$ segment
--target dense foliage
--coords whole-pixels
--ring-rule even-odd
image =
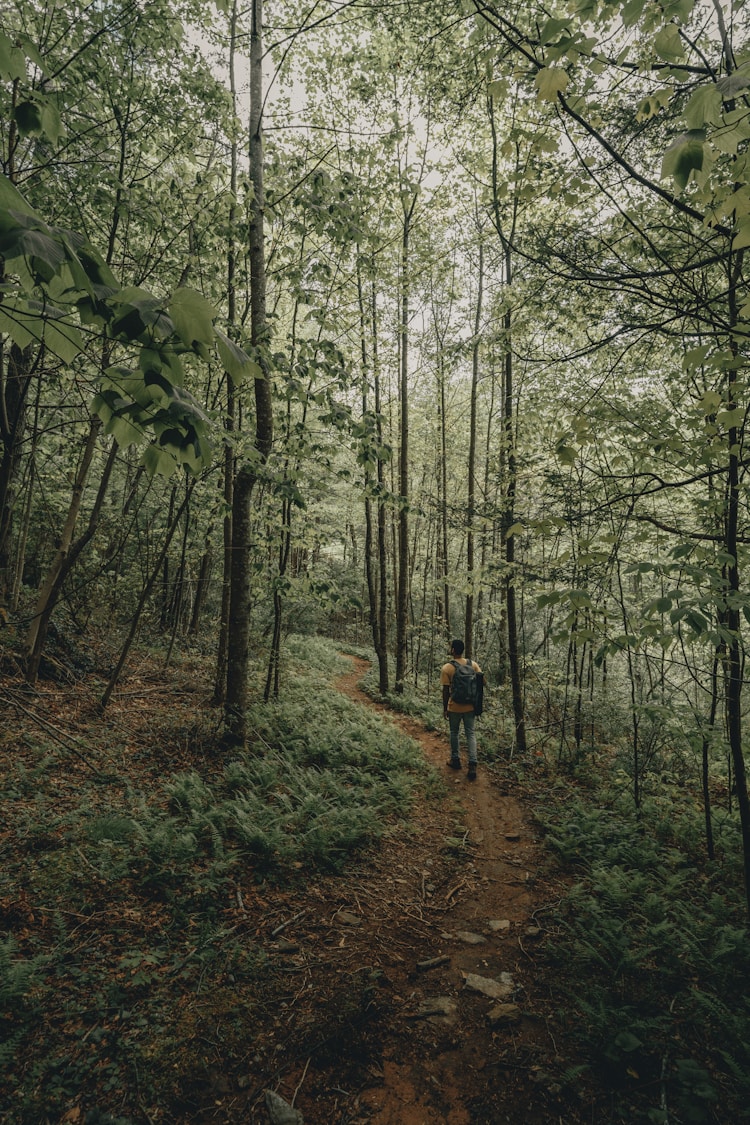
[[[684,854],[706,854],[713,907],[726,894],[721,966],[745,964],[737,888],[750,903],[750,806],[745,768],[748,521],[747,452],[750,201],[750,27],[745,3],[716,0],[584,0],[509,8],[477,0],[316,5],[284,0],[250,5],[127,0],[61,5],[0,0],[0,601],[3,671],[29,680],[66,674],[105,631],[114,651],[100,690],[108,705],[138,633],[173,658],[192,643],[217,656],[214,698],[226,703],[232,753],[252,727],[274,748],[268,756],[173,780],[170,812],[122,820],[99,857],[124,874],[134,858],[153,855],[153,871],[219,868],[238,844],[271,868],[297,863],[300,840],[328,867],[377,829],[358,797],[399,812],[405,794],[342,732],[309,744],[289,698],[285,720],[252,713],[231,685],[252,647],[251,705],[293,692],[280,656],[288,631],[373,645],[378,693],[426,715],[447,638],[463,634],[496,691],[485,722],[492,753],[515,768],[618,779],[618,813],[647,824],[665,793],[696,834]],[[684,893],[678,852],[663,861],[661,887],[627,869],[591,825],[592,870],[572,901],[571,948],[583,975],[623,938],[607,920],[586,946],[576,928],[596,900],[618,900],[618,927],[645,925],[659,964],[679,925],[701,962],[706,941],[654,899]],[[662,1018],[630,1017],[635,998],[620,963],[601,990],[601,1013],[621,1005],[621,1049],[638,1052],[649,1035],[670,1055]],[[360,781],[356,794],[332,796],[328,759],[343,754]],[[8,995],[22,995],[26,968],[4,947]],[[710,1106],[712,1085],[685,1063],[684,1090]],[[665,965],[660,995],[686,997],[686,977]],[[710,1018],[739,1025],[745,1017],[720,1001]],[[262,58],[264,150],[255,118]],[[701,1002],[690,996],[685,1019],[696,1028]],[[741,1051],[723,1061],[739,1073],[747,1063]],[[703,889],[692,909],[713,918]],[[331,830],[329,812],[338,801],[344,821]],[[568,856],[570,826],[558,838]]]

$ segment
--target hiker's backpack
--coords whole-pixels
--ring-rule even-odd
[[[454,667],[454,675],[451,687],[451,699],[456,704],[476,706],[478,695],[478,678],[472,662],[468,660],[464,665],[455,660],[449,661]]]

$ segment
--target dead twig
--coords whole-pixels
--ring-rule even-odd
[[[9,698],[10,705],[40,726],[51,738],[77,757],[99,778],[104,778],[106,775],[90,762],[83,753],[69,743],[73,742],[82,743],[72,735],[64,735],[47,720],[36,714],[27,708],[16,699],[11,696]]]
[[[312,1056],[310,1056],[305,1064],[300,1081],[295,1090],[290,1103],[293,1108],[295,1100],[304,1082],[311,1060]]]
[[[306,914],[307,910],[306,909],[299,912],[292,917],[275,928],[271,933],[271,937],[274,938],[286,928]]]
[[[467,880],[463,877],[460,882],[450,889],[445,896],[445,901],[449,902],[452,897],[461,889],[466,886]]]

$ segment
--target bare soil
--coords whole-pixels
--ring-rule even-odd
[[[559,1080],[566,1063],[560,1056],[550,1004],[537,980],[536,961],[545,939],[544,908],[562,893],[526,808],[481,761],[476,782],[449,768],[447,732],[429,732],[409,718],[388,711],[392,721],[419,744],[427,759],[445,774],[453,800],[426,800],[415,809],[412,838],[387,843],[377,861],[340,880],[338,901],[331,900],[332,885],[326,886],[319,909],[317,934],[309,911],[284,933],[300,946],[288,955],[320,997],[331,988],[322,984],[331,969],[352,979],[363,974],[375,977],[343,1042],[337,1041],[326,1064],[318,1051],[288,1069],[276,1089],[303,1114],[305,1125],[364,1122],[394,1125],[482,1125],[486,1123],[577,1122],[582,1104]],[[366,663],[355,659],[355,669],[337,683],[340,691],[365,705],[386,711],[357,687]],[[512,993],[499,1002],[467,986],[467,973],[504,982]],[[335,963],[319,964],[321,931],[328,923],[323,940],[336,948]]]

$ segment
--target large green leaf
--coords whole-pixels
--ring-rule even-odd
[[[670,61],[681,59],[685,57],[685,47],[676,24],[669,23],[657,34],[654,40],[654,49],[661,58]]]
[[[83,342],[79,329],[67,319],[69,314],[52,306],[16,297],[5,299],[0,306],[0,330],[7,333],[19,347],[43,343],[50,352],[66,363],[71,363],[83,348]]]
[[[14,44],[4,33],[0,32],[0,78],[10,82],[24,79],[26,75],[26,58],[23,51]]]
[[[678,186],[684,190],[690,178],[691,173],[701,171],[703,167],[705,154],[704,149],[706,136],[704,130],[691,130],[676,139],[664,154],[661,173],[663,178],[673,176]]]
[[[569,80],[566,71],[558,67],[545,67],[536,73],[535,80],[539,100],[556,102],[559,94],[565,91]]]
[[[49,282],[65,262],[68,256],[64,245],[54,231],[43,223],[32,214],[20,213],[4,209],[0,214],[0,253],[11,267],[14,261],[19,258],[26,258],[32,273],[42,281]]]
[[[239,385],[247,378],[263,378],[263,372],[259,365],[254,361],[233,341],[220,328],[214,328],[220,360],[225,370],[229,375],[235,385]]]
[[[132,286],[121,290],[114,295],[110,303],[116,311],[110,326],[111,334],[132,342],[149,342],[155,337],[165,339],[173,333],[173,323],[165,311],[165,303],[140,287]]]
[[[213,307],[201,293],[189,288],[180,288],[175,291],[169,303],[168,311],[178,335],[189,348],[194,348],[198,345],[210,346],[214,340],[214,331],[213,322],[217,314]]]
[[[6,210],[28,215],[33,215],[35,213],[23,196],[5,175],[0,174],[0,219]]]
[[[684,117],[689,129],[693,130],[702,129],[705,124],[716,125],[721,124],[722,97],[715,83],[708,83],[694,90],[684,110]]]

